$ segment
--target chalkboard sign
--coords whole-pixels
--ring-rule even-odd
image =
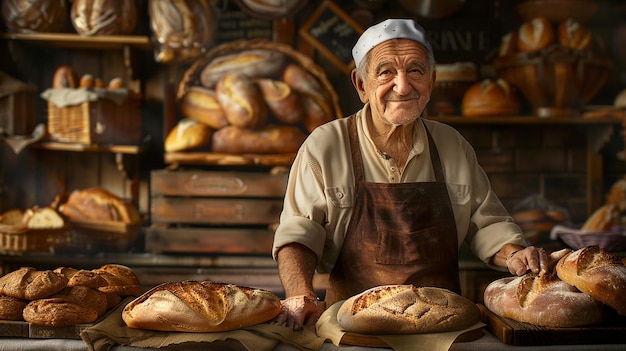
[[[354,66],[351,50],[354,45],[363,31],[364,30],[340,8],[331,1],[324,1],[307,22],[300,29],[299,34],[336,65],[340,67],[344,72],[349,73]]]

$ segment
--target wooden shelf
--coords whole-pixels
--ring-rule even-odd
[[[89,145],[73,143],[51,142],[40,142],[32,145],[32,147],[48,150],[66,151],[85,152],[105,152],[123,154],[140,154],[142,151],[142,147],[134,145]]]
[[[28,42],[34,44],[44,45],[48,47],[69,48],[95,49],[100,50],[105,50],[122,49],[129,46],[145,50],[152,50],[152,45],[149,36],[82,36],[77,34],[65,33],[1,33],[0,38],[12,40]]]

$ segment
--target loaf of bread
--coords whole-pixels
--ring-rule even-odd
[[[100,187],[91,187],[93,188],[78,189],[71,192],[66,201],[59,206],[59,211],[68,218],[73,221],[83,221],[87,220],[96,221],[111,221],[132,224],[141,222],[141,218],[138,209],[131,203],[123,199],[109,191]]]
[[[514,89],[506,80],[500,79],[493,80],[491,79],[485,79],[480,82],[473,84],[464,94],[461,105],[461,110],[463,115],[469,117],[503,116],[519,114],[521,106],[519,97]]]
[[[521,322],[547,327],[576,327],[596,324],[605,320],[607,316],[607,310],[604,305],[590,296],[581,292],[573,286],[561,280],[552,272],[546,272],[538,275],[530,273],[519,277],[506,277],[494,281],[487,286],[484,292],[484,305],[494,314]]]
[[[109,294],[112,293],[122,297],[131,296],[138,296],[143,292],[138,277],[132,269],[126,266],[118,264],[107,264],[93,270],[95,272],[106,280],[107,284],[98,288],[99,291]]]
[[[77,269],[69,267],[58,267],[53,272],[61,274],[67,278],[68,280],[67,286],[70,287],[79,286],[83,286],[96,289],[103,286],[107,285],[107,281],[100,275],[94,271],[82,269]]]
[[[586,231],[610,231],[615,226],[624,225],[622,218],[626,209],[626,179],[620,179],[614,183],[606,196],[605,204],[593,212],[582,225],[581,230]]]
[[[519,27],[517,39],[517,49],[521,52],[527,52],[538,51],[546,48],[556,42],[556,33],[553,24],[547,19],[543,17],[538,17],[524,23]]]
[[[232,72],[227,74],[221,79],[217,83],[215,90],[216,97],[220,104],[224,112],[226,119],[231,125],[244,128],[258,129],[265,125],[268,119],[268,112],[263,95],[257,84],[252,79],[245,75],[236,72]]]
[[[148,1],[148,11],[150,19],[150,27],[156,43],[156,53],[155,58],[157,62],[169,63],[176,60],[183,61],[192,59],[200,55],[204,49],[214,41],[217,15],[211,1],[207,0],[184,1],[170,0]]]
[[[23,320],[22,314],[24,309],[28,302],[29,301],[9,296],[4,295],[0,295],[0,320],[19,321]]]
[[[10,272],[0,278],[0,295],[5,295],[26,300],[34,300],[47,297],[60,291],[66,287],[68,280],[62,275],[49,270],[45,270],[41,271],[31,267],[24,267]]]
[[[52,88],[79,88],[79,83],[77,75],[72,67],[67,65],[60,65],[55,71],[53,78],[52,84]]]
[[[556,271],[559,278],[564,281],[574,286],[579,290],[598,300],[614,309],[619,315],[626,316],[626,276],[626,267],[619,257],[606,251],[598,246],[590,246],[572,252],[561,259],[556,266]]]
[[[0,0],[2,21],[10,32],[23,33],[31,33],[35,32],[42,33],[62,32],[66,26],[68,10],[68,2],[65,0],[48,0],[44,1],[38,0]]]
[[[288,124],[295,124],[302,121],[304,117],[304,112],[302,107],[300,98],[298,93],[292,89],[289,85],[279,80],[267,78],[258,78],[255,81],[259,88],[272,116],[273,116],[279,121]]]
[[[208,146],[210,143],[213,132],[213,129],[206,124],[200,122],[190,118],[183,118],[176,124],[168,134],[164,142],[164,148],[166,152],[175,152],[188,150],[199,149]]]
[[[276,50],[256,49],[250,49],[235,53],[223,55],[216,58],[209,62],[200,72],[200,80],[202,85],[206,88],[213,89],[219,80],[220,80],[227,74],[233,72],[249,77],[250,79],[261,78],[279,78],[288,60],[284,54]]]
[[[84,36],[103,35],[125,35],[132,34],[135,28],[137,21],[137,10],[135,1],[103,0],[72,0],[71,17],[72,24],[77,33]]]
[[[100,316],[106,312],[108,308],[106,294],[96,289],[83,286],[74,286],[72,287],[67,287],[50,297],[53,298],[59,297],[94,310]]]
[[[25,321],[37,325],[57,327],[61,327],[84,323],[90,323],[96,321],[98,317],[98,313],[94,310],[65,297],[51,297],[49,298],[44,298],[32,301],[27,304],[23,311],[23,317]]]
[[[212,141],[212,151],[217,153],[238,154],[276,154],[295,153],[299,148],[306,137],[305,133],[297,127],[285,125],[267,125],[259,130],[246,129],[233,126],[228,126],[215,131]]]
[[[337,322],[346,331],[364,334],[411,334],[444,332],[462,330],[471,326],[480,321],[481,317],[480,310],[472,301],[447,289],[431,287],[417,287],[410,285],[388,285],[371,288],[344,301],[337,312]]]
[[[564,46],[570,48],[577,50],[588,50],[592,48],[593,38],[590,32],[578,22],[570,18],[560,23],[558,27],[558,35],[559,43]]]
[[[298,0],[266,1],[265,0],[235,0],[241,8],[255,17],[259,17],[265,19],[275,19],[287,17],[289,15],[297,11],[308,1]]]
[[[278,315],[281,310],[281,304],[279,298],[271,292],[263,289],[245,287],[229,284],[204,281],[181,281],[161,284],[151,289],[126,305],[122,313],[122,318],[128,327],[132,328],[168,331],[191,332],[218,332],[238,329],[266,322]]]
[[[438,83],[443,82],[475,82],[478,78],[478,74],[476,64],[472,62],[456,62],[448,64],[436,64],[436,80]]]
[[[218,129],[229,124],[220,104],[217,99],[213,90],[207,89],[199,86],[195,86],[188,89],[181,99],[180,104],[180,109],[183,117],[192,119],[205,124],[214,129]]]
[[[56,229],[63,228],[66,224],[64,219],[58,211],[51,207],[34,207],[25,210],[22,220],[23,227],[31,229]]]
[[[3,212],[0,216],[0,224],[12,226],[23,226],[24,210],[17,208],[13,208]]]

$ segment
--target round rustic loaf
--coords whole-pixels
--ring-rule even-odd
[[[203,281],[183,281],[166,283],[157,286],[148,291],[126,305],[122,313],[122,318],[128,327],[132,328],[167,331],[192,332],[216,332],[232,330],[254,325],[265,322],[277,316],[281,309],[281,304],[279,298],[271,292],[263,289],[244,287],[231,284]]]
[[[41,271],[31,267],[23,267],[8,273],[0,278],[0,293],[5,295],[27,300],[33,300],[47,297],[58,292],[66,287],[68,280],[62,275],[49,270],[45,270]]]
[[[52,297],[32,301],[27,304],[23,311],[23,317],[25,321],[37,325],[59,327],[68,326],[83,323],[90,323],[96,321],[98,317],[98,312],[81,304],[77,303],[66,297]]]
[[[506,277],[494,281],[487,286],[484,293],[484,303],[489,310],[497,315],[518,321],[546,327],[576,327],[596,324],[602,322],[607,316],[606,307],[596,300],[567,283],[558,279],[554,273],[539,274],[528,274],[518,277]]]
[[[620,315],[626,316],[626,267],[621,259],[616,255],[607,252],[603,249],[597,246],[590,246],[574,251],[565,256],[557,263],[556,270],[559,278],[568,283],[574,286],[583,292],[611,307]]]
[[[59,206],[59,211],[71,220],[78,221],[90,220],[103,221],[112,221],[132,224],[141,222],[141,218],[138,209],[132,204],[109,191],[103,188],[97,187],[78,189],[71,192],[65,202]]]
[[[461,105],[462,114],[467,117],[498,116],[515,115],[519,113],[521,105],[519,98],[515,90],[506,80],[500,79],[493,80],[491,79],[485,79],[481,81],[473,84],[464,94]]]
[[[0,295],[0,320],[20,321],[23,320],[22,312],[29,301],[9,296]]]
[[[557,34],[552,23],[544,17],[538,17],[524,23],[519,27],[517,39],[517,47],[520,52],[529,52],[542,50],[555,43]]]
[[[72,287],[67,287],[51,297],[59,297],[68,299],[68,300],[92,309],[97,312],[98,316],[100,316],[104,314],[108,308],[106,294],[95,289],[84,286],[74,286]]]
[[[447,289],[432,287],[416,287],[412,285],[386,285],[369,289],[344,301],[337,312],[337,320],[340,326],[346,331],[364,334],[411,334],[444,332],[462,330],[471,326],[480,321],[481,317],[480,310],[472,301]]]

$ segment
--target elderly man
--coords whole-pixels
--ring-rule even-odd
[[[279,275],[286,294],[282,312],[274,321],[296,330],[314,324],[322,312],[312,282],[315,271],[331,273],[325,297],[327,306],[375,286],[391,284],[408,284],[446,288],[459,293],[458,251],[462,242],[467,242],[476,256],[493,268],[520,275],[529,271],[538,272],[549,264],[545,250],[527,246],[519,229],[492,190],[487,176],[477,162],[474,150],[456,130],[444,124],[420,118],[430,98],[436,79],[433,51],[421,26],[410,19],[389,19],[366,29],[352,50],[356,66],[350,77],[364,106],[352,116],[327,123],[314,130],[303,144],[292,166],[279,227],[275,234],[273,254],[278,264]]]

